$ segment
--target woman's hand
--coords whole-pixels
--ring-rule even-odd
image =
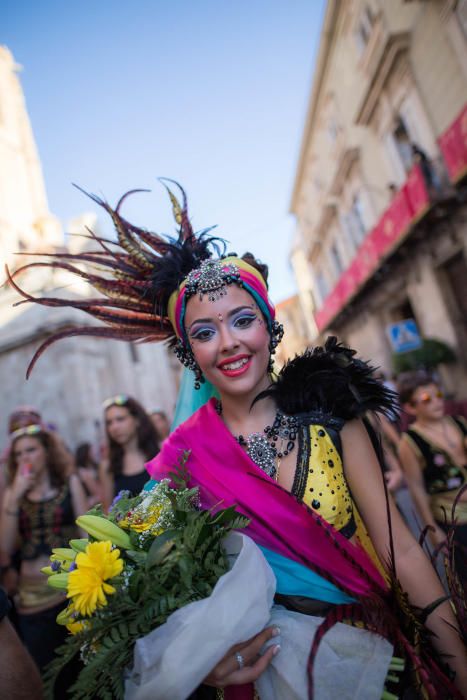
[[[272,659],[280,650],[280,644],[270,646],[263,655],[259,656],[260,650],[267,641],[275,636],[279,635],[280,631],[277,627],[269,627],[247,641],[233,646],[202,683],[219,688],[233,685],[240,685],[254,682],[266,669]],[[243,662],[244,666],[240,667]]]
[[[10,499],[17,505],[24,495],[28,491],[34,486],[35,480],[35,476],[31,469],[30,465],[26,464],[18,467],[10,492]]]

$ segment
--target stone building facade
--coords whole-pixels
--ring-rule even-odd
[[[94,338],[70,338],[53,345],[39,360],[29,380],[25,379],[26,369],[37,347],[55,331],[92,323],[86,315],[73,309],[54,309],[33,304],[13,305],[20,297],[5,285],[0,289],[0,376],[2,390],[0,394],[0,447],[6,442],[7,416],[19,404],[30,404],[39,409],[45,420],[56,425],[69,446],[73,448],[81,441],[99,442],[103,439],[102,403],[107,397],[120,393],[135,396],[148,410],[161,409],[172,415],[175,405],[179,372],[178,363],[172,353],[162,344],[132,345],[116,341],[107,341]],[[43,175],[18,76],[19,69],[8,49],[0,46],[0,245],[2,265],[6,262],[14,268],[19,262],[14,252],[48,252],[63,250],[79,251],[82,239],[71,237],[67,249],[60,222],[49,212]],[[63,273],[38,268],[20,279],[22,287],[35,296],[70,294],[71,298],[82,298],[91,293],[85,285]],[[79,233],[83,226],[92,224],[92,215],[84,215],[73,222],[73,232]]]
[[[328,0],[318,57],[304,130],[291,205],[298,224],[291,256],[303,309],[314,318],[316,337],[334,333],[390,373],[392,368],[392,350],[387,331],[391,324],[414,317],[422,337],[442,340],[456,352],[457,363],[440,367],[448,391],[467,396],[467,28],[467,0]]]

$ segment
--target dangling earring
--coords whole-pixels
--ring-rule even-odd
[[[275,354],[277,346],[278,346],[282,339],[284,334],[284,329],[282,324],[277,321],[273,321],[271,329],[271,336],[269,346],[270,356],[268,366],[268,372],[270,375],[273,371],[274,366],[273,355]]]
[[[205,379],[200,368],[195,359],[191,348],[187,348],[181,339],[178,339],[173,348],[173,350],[178,359],[182,364],[193,372],[195,376],[194,386],[195,390],[200,390],[201,383],[205,383]]]

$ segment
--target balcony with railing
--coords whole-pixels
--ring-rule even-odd
[[[467,173],[467,104],[448,129],[439,137],[438,142],[444,165],[444,169],[448,176],[444,182],[440,174],[440,163],[416,163],[410,171],[404,184],[395,194],[390,203],[372,230],[368,233],[347,269],[343,273],[335,286],[327,296],[322,306],[315,313],[315,320],[319,331],[325,330],[344,308],[362,289],[384,262],[407,238],[420,220],[424,218],[432,207],[441,200],[455,196],[455,186]],[[427,172],[427,167],[431,168],[431,175]]]

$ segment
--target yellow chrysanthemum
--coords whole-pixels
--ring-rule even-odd
[[[115,587],[105,582],[121,573],[123,566],[123,561],[120,557],[120,550],[116,549],[112,550],[110,541],[102,541],[88,544],[85,553],[79,553],[76,558],[76,569],[70,572],[68,580],[67,597],[73,599],[73,607],[80,615],[87,616],[92,615],[98,606],[105,606],[107,602],[106,596],[115,593]]]
[[[85,630],[89,629],[91,623],[87,620],[76,620],[77,613],[71,601],[66,609],[62,610],[57,616],[56,620],[58,624],[66,627],[73,636]]]
[[[144,518],[136,513],[129,515],[119,523],[120,528],[131,529],[137,532],[142,532],[151,531],[152,536],[157,536],[165,530],[161,527],[156,529],[154,526],[158,521],[163,511],[163,506],[153,506],[150,513],[145,516]]]
[[[65,626],[72,635],[75,635],[89,628],[89,623],[85,620],[79,620],[77,621],[71,621]]]

